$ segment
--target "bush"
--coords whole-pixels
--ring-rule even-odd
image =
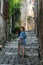
[[[10,42],[11,39],[15,39],[15,37],[13,33],[9,33],[8,35],[8,39]]]
[[[15,27],[13,31],[11,31],[15,34],[18,34],[19,36],[20,32],[20,27]]]

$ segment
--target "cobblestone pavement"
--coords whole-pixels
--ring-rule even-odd
[[[27,41],[25,48],[25,58],[23,59],[22,60],[21,53],[22,55],[21,51],[22,47],[20,50],[20,56],[18,56],[18,39],[13,40],[9,42],[6,42],[6,44],[0,53],[0,65],[38,65],[39,64],[39,60],[38,56],[39,52],[38,51],[39,45],[38,40],[35,34],[29,35],[31,34],[27,34],[27,36],[26,43]]]

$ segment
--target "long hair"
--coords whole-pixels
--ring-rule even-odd
[[[22,31],[25,31],[25,27],[20,27],[24,30]]]

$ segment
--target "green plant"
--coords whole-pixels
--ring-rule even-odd
[[[20,24],[19,20],[20,22],[20,18],[21,12],[20,12],[21,0],[9,0],[9,4],[8,13],[9,19],[8,23],[10,26],[10,19],[12,16],[13,14],[14,20],[13,22],[16,23],[14,22],[19,22]]]
[[[10,26],[11,28],[10,21],[10,20],[13,14],[14,22],[13,20],[14,24],[13,26],[15,26],[15,23],[18,22],[20,23],[20,18],[21,12],[20,12],[21,0],[10,0],[7,2],[9,2],[8,15],[9,16],[8,21],[8,25],[9,29],[8,34],[9,38],[11,36],[10,31]]]
[[[9,17],[12,16],[12,13],[13,15],[16,10],[17,12],[17,9],[20,10],[21,0],[9,0],[9,6],[8,13]]]

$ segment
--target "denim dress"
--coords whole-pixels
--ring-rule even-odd
[[[26,44],[26,33],[25,32],[21,32],[19,36],[19,41],[21,37],[22,39],[22,44],[20,45],[25,46]]]

